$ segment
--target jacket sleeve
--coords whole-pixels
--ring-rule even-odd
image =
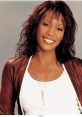
[[[14,68],[11,62],[9,61],[5,64],[2,74],[2,81],[0,93],[0,115],[13,115],[14,113],[15,101],[14,86],[14,80],[13,82],[14,74]]]

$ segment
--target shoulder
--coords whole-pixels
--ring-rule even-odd
[[[82,59],[81,59],[77,57],[72,57],[72,58],[64,63],[68,68],[69,65],[69,68],[72,67],[78,68],[79,70],[79,68],[82,69]]]
[[[70,67],[68,68],[72,67],[77,68],[82,70],[82,59],[81,59],[77,57],[72,57],[72,58],[64,63],[66,64],[65,65]]]
[[[14,79],[12,78],[14,75],[16,79],[16,75],[20,74],[18,73],[23,73],[28,63],[28,57],[26,56],[20,56],[18,57],[13,57],[8,60],[5,64],[3,69],[2,76],[2,77],[6,78],[4,77],[9,77],[11,79]],[[11,76],[11,78],[10,77]]]
[[[82,59],[75,57],[74,56],[71,60],[72,62],[76,64],[81,66],[82,68]]]
[[[19,56],[18,56],[10,58],[9,59],[7,62],[8,64],[12,64],[13,65],[19,63],[21,63],[25,61],[28,61],[29,58],[27,56],[23,55]]]
[[[29,59],[27,56],[23,55],[19,56],[18,56],[10,58],[9,59],[6,63],[5,66],[14,67],[20,66],[26,64],[24,63],[28,63],[28,59]]]

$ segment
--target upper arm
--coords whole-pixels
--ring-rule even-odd
[[[2,81],[1,85],[0,98],[0,114],[6,115],[6,114],[10,115],[8,114],[14,114],[15,99],[14,94],[14,85],[13,81],[14,73],[14,69],[10,62],[7,62],[4,67],[2,74]]]

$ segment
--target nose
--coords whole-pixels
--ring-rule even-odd
[[[54,29],[55,28],[51,27],[47,30],[47,34],[50,36],[53,36],[54,34]]]

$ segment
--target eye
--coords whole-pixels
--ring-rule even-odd
[[[59,28],[58,26],[57,30],[62,31],[63,31],[63,28]]]
[[[49,24],[45,22],[41,23],[45,26],[48,26]]]

